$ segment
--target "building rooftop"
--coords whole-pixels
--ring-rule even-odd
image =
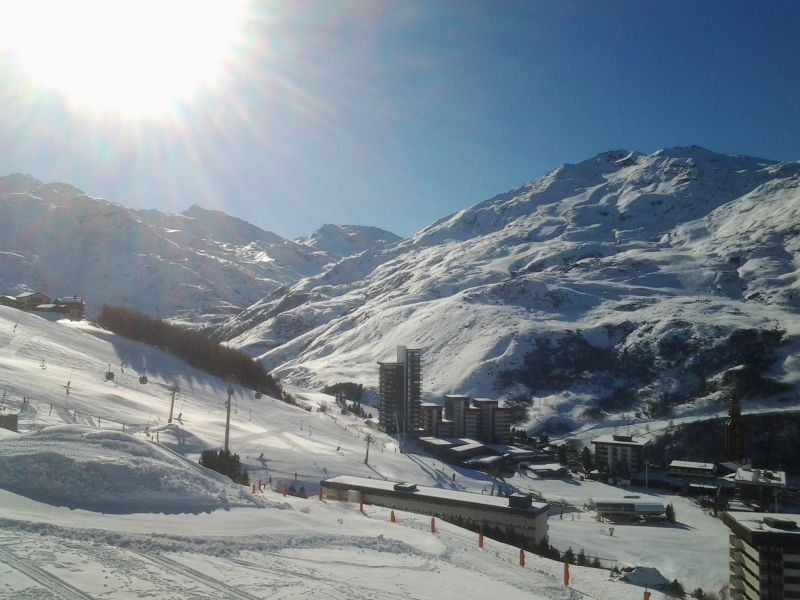
[[[642,447],[646,445],[650,442],[649,438],[643,437],[638,437],[615,434],[606,434],[592,440],[592,443],[596,444],[600,443],[625,446],[633,446]]]
[[[429,402],[421,402],[420,405],[421,408],[438,408],[441,406],[437,404]]]
[[[716,466],[712,463],[706,463],[687,461],[673,460],[668,467],[673,468],[689,468],[707,470],[714,470]]]
[[[724,512],[722,518],[723,522],[737,535],[752,545],[775,545],[782,543],[787,546],[800,547],[800,515],[796,514],[745,512]]]
[[[446,440],[430,436],[426,436],[418,438],[423,443],[438,447],[449,448],[453,446],[453,442]]]
[[[784,471],[775,471],[763,469],[755,469],[739,468],[736,473],[734,479],[735,483],[739,484],[763,486],[774,487],[786,487],[786,475]]]
[[[498,404],[498,400],[496,400],[485,398],[475,398],[472,402],[477,405],[484,404]]]
[[[484,444],[480,442],[473,442],[473,443],[456,446],[450,448],[450,451],[459,454],[475,451],[476,450],[485,448]]]
[[[448,489],[423,486],[417,485],[415,491],[409,492],[403,492],[422,498],[427,498],[451,501],[455,503],[469,504],[486,507],[491,507],[509,509],[509,499],[505,497],[486,494],[480,494]],[[400,482],[349,476],[338,476],[324,481],[323,484],[333,483],[346,486],[392,492],[396,492],[395,485]],[[537,512],[548,507],[546,503],[533,502],[530,509],[522,509]]]

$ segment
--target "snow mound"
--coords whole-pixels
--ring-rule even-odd
[[[120,432],[96,430],[76,425],[48,427],[40,432],[7,439],[0,439],[0,488],[50,504],[107,513],[160,512],[164,513],[205,512],[236,506],[264,507],[266,502],[252,496],[246,487],[235,484],[227,478],[193,463],[161,446]]]

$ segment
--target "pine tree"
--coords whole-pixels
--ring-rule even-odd
[[[571,564],[575,564],[575,555],[571,547],[570,547],[563,553],[562,558],[563,562],[564,562]]]
[[[577,565],[582,566],[587,566],[588,564],[587,558],[585,552],[583,548],[581,548],[578,553],[576,559]]]
[[[669,503],[666,508],[666,518],[669,523],[675,523],[676,521],[676,514],[673,506],[672,503]]]

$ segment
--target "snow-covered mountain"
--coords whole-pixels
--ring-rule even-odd
[[[204,321],[249,305],[273,291],[320,272],[323,267],[341,256],[341,250],[332,255],[317,247],[291,241],[226,214],[194,206],[179,214],[165,214],[155,210],[130,210],[120,205],[87,195],[73,186],[59,183],[45,184],[27,175],[14,174],[0,179],[0,292],[13,293],[27,289],[40,290],[51,296],[78,295],[87,298],[89,315],[96,314],[103,303],[129,306],[158,317],[186,313]],[[354,242],[354,252],[383,242],[381,236],[366,229]]]
[[[606,152],[578,164],[562,166],[535,181],[442,219],[407,240],[346,258],[285,291],[268,296],[228,321],[219,333],[234,345],[249,351],[290,381],[311,386],[351,380],[374,388],[377,382],[376,361],[391,355],[396,343],[424,349],[424,392],[430,397],[449,392],[505,397],[530,406],[538,423],[570,429],[620,408],[652,414],[685,412],[699,403],[723,403],[732,393],[750,397],[774,397],[786,393],[800,378],[798,250],[800,241],[800,164],[776,162],[691,147],[662,150],[649,155],[625,151]]]
[[[300,243],[324,252],[330,256],[337,259],[357,254],[367,250],[380,248],[401,241],[401,237],[380,228],[368,226],[326,224],[308,237],[296,240]]]

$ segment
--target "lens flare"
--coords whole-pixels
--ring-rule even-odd
[[[96,111],[135,114],[165,113],[190,100],[200,92],[218,84],[240,40],[244,11],[244,0],[141,0],[119,1],[97,0],[31,0],[24,2],[4,3],[0,5],[0,44],[20,71],[30,79],[34,89],[58,93],[71,107]]]

